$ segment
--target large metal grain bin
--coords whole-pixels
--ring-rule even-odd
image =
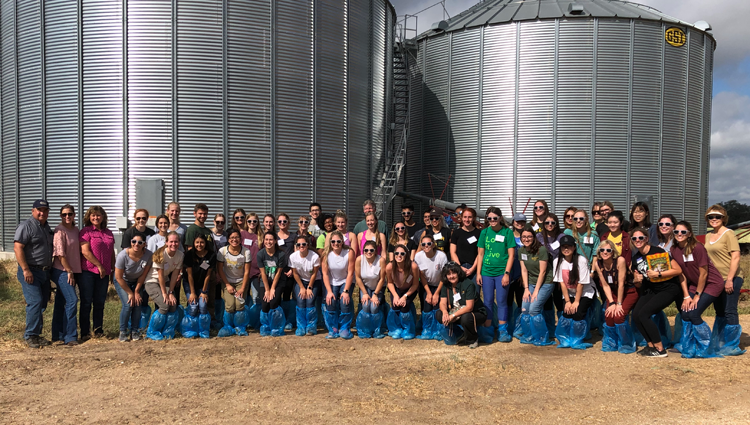
[[[2,0],[0,14],[2,25],[2,186],[0,192],[2,246],[11,249],[16,223],[29,214],[34,199],[46,196],[52,207],[51,221],[57,221],[57,210],[67,202],[82,210],[96,204],[104,206],[111,217],[131,214],[135,206],[135,180],[141,178],[164,179],[166,201],[178,200],[189,217],[193,203],[207,202],[211,214],[236,208],[294,215],[307,212],[309,201],[320,201],[327,211],[345,207],[357,218],[369,193],[388,129],[386,123],[386,84],[390,67],[395,10],[386,0]]]
[[[617,208],[626,210],[636,197],[653,196],[653,216],[668,212],[704,227],[702,217],[707,202],[714,39],[706,22],[689,24],[642,5],[617,0],[486,0],[418,37],[417,63],[422,75],[414,74],[409,151],[405,191],[429,196],[438,195],[450,176],[447,200],[486,208],[493,205],[509,210],[508,197],[519,211],[529,198],[548,200],[553,211],[562,212],[569,206],[589,209],[593,201],[611,200]]]

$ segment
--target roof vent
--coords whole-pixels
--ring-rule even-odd
[[[695,22],[694,26],[698,29],[703,31],[708,32],[712,31],[711,25],[707,22],[702,20]]]
[[[586,14],[582,4],[577,3],[570,3],[568,7],[568,14],[576,16],[582,15]]]
[[[431,30],[436,31],[445,31],[448,27],[449,25],[447,21],[443,20],[442,20],[432,24],[431,29]]]

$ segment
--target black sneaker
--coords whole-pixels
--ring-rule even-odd
[[[41,346],[38,341],[36,336],[31,336],[30,338],[26,339],[26,343],[28,347],[28,348],[37,349],[41,347]]]
[[[37,337],[37,341],[41,347],[49,346],[51,345],[50,341],[49,341],[44,338],[40,336]]]
[[[654,348],[653,348],[647,353],[649,354],[644,354],[645,357],[667,357],[668,355],[666,349],[664,349],[660,351]]]
[[[122,342],[128,342],[129,340],[129,335],[127,332],[121,331],[119,334],[119,341]]]
[[[478,347],[479,345],[478,340],[475,341],[468,346],[470,349],[474,349]]]
[[[138,341],[142,338],[141,337],[139,332],[133,332],[132,331],[131,336],[132,341]]]
[[[648,355],[646,354],[654,348],[650,346],[647,346],[642,349],[638,351],[637,352],[636,354],[643,356]]]

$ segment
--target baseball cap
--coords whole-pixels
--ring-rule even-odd
[[[47,201],[43,199],[38,199],[34,202],[33,207],[34,209],[45,208],[49,208],[49,205]]]
[[[513,220],[517,222],[523,221],[527,221],[527,217],[524,215],[526,214],[518,213],[513,216]]]
[[[576,246],[576,242],[573,236],[568,235],[564,235],[560,240],[560,244],[561,246],[566,245],[575,247]]]

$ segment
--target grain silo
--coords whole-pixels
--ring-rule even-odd
[[[254,211],[296,214],[307,213],[308,203],[316,199],[329,211],[343,207],[360,216],[362,203],[372,189],[375,172],[387,134],[387,87],[393,43],[394,8],[384,0],[2,0],[2,189],[2,246],[11,250],[16,223],[28,215],[34,199],[46,196],[52,207],[51,221],[57,221],[57,209],[69,202],[82,210],[98,203],[112,216],[133,215],[137,179],[162,179],[164,201],[179,200],[188,218],[194,202],[207,202],[212,213],[230,211],[238,207]]]
[[[485,208],[493,204],[508,211],[508,197],[520,210],[528,198],[549,200],[552,211],[561,212],[570,205],[588,209],[594,201],[611,200],[618,209],[627,209],[635,198],[652,197],[652,215],[671,213],[706,228],[701,217],[707,203],[714,40],[707,22],[686,23],[646,6],[618,0],[485,0],[449,20],[436,23],[431,30],[418,37],[416,57],[419,72],[413,74],[411,120],[404,191],[432,197],[430,179],[437,196],[449,176],[452,185],[445,199]]]

